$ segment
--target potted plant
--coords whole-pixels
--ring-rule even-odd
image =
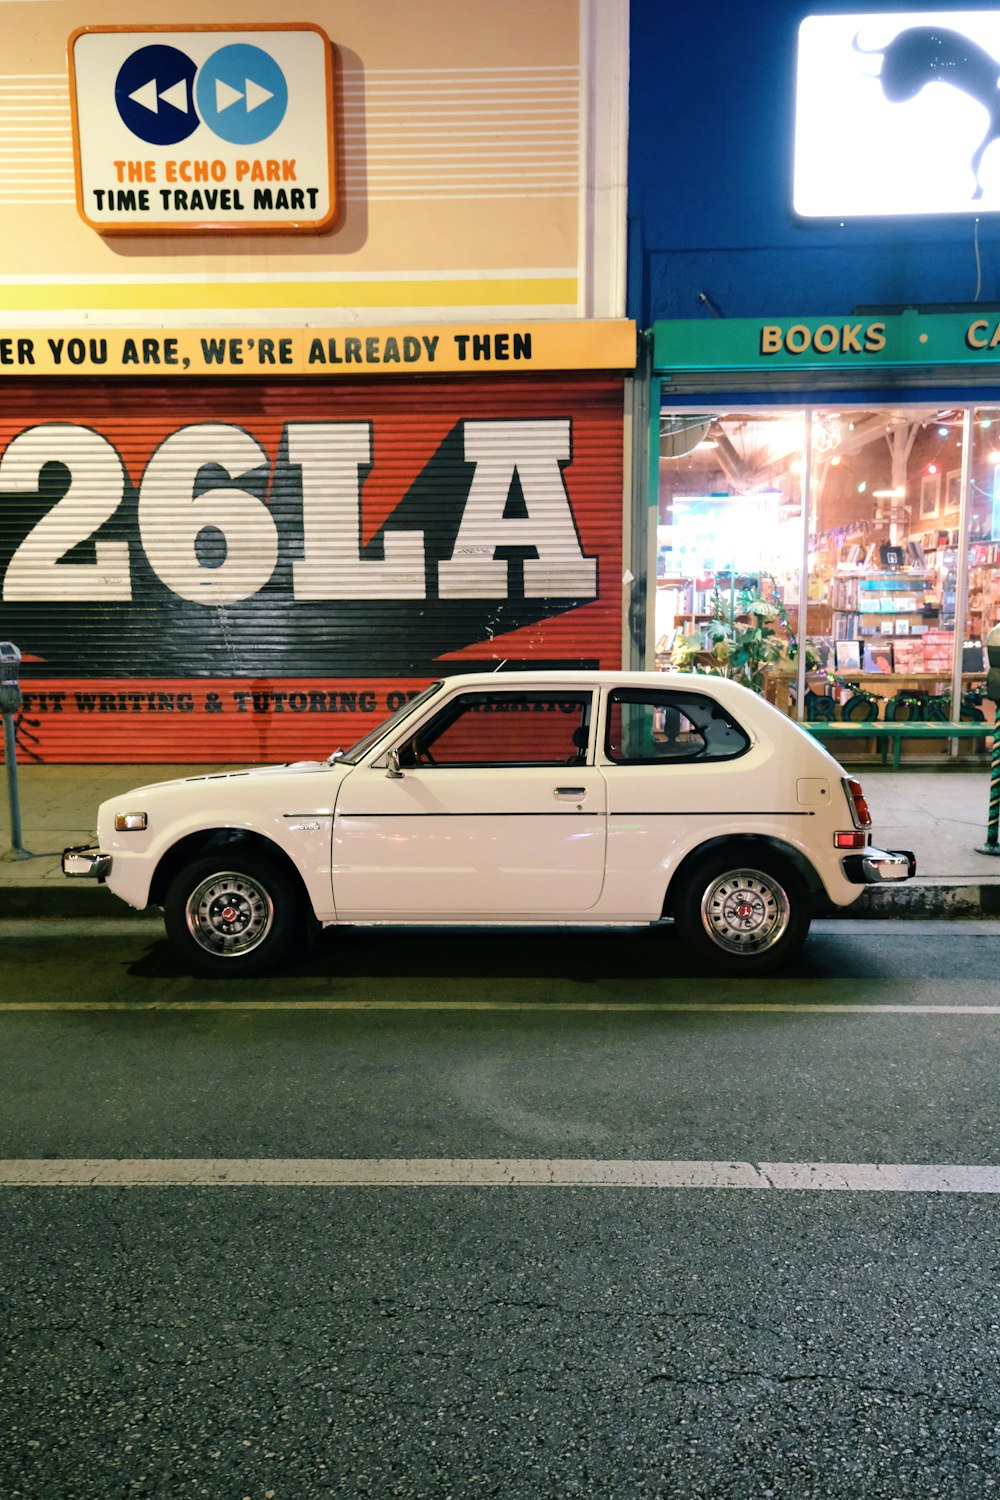
[[[677,636],[671,649],[670,665],[673,670],[687,671],[698,670],[733,679],[759,693],[763,693],[766,669],[795,658],[798,649],[774,580],[770,580],[772,597],[765,597],[761,590],[744,589],[726,599],[718,590],[713,593],[711,619],[702,632]],[[807,666],[810,653],[807,643]]]

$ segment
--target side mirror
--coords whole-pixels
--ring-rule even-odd
[[[393,779],[402,779],[403,773],[400,768],[400,761],[398,749],[392,747],[387,754],[387,764],[386,777]]]

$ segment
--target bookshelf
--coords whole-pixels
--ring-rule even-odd
[[[835,639],[858,639],[868,636],[921,634],[928,628],[930,608],[928,595],[933,583],[930,573],[891,571],[837,573],[832,582],[833,630]]]

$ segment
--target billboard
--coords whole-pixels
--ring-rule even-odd
[[[980,214],[1000,211],[1000,118],[997,83],[1000,72],[1000,9],[876,12],[807,16],[799,28],[795,112],[793,207],[799,216],[829,218]]]

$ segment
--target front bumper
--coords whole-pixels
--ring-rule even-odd
[[[916,859],[911,851],[888,851],[870,847],[864,853],[849,855],[842,860],[845,878],[852,884],[861,885],[889,883],[912,878],[916,873]]]
[[[66,876],[76,878],[91,878],[104,882],[112,869],[112,855],[100,851],[97,847],[87,846],[78,846],[64,849],[61,860],[62,873]]]

